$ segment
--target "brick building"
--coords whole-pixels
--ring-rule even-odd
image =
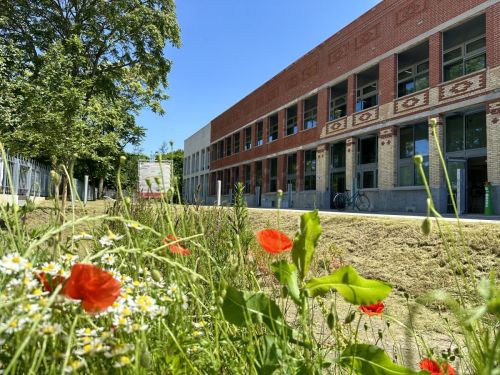
[[[461,189],[465,212],[482,212],[484,201],[484,185],[487,180],[492,184],[495,213],[500,213],[500,0],[384,0],[211,121],[209,195],[215,195],[216,181],[222,180],[222,193],[227,196],[236,181],[245,183],[249,205],[275,206],[277,189],[285,191],[285,205],[301,208],[330,208],[333,193],[346,190],[361,189],[369,196],[372,210],[424,212],[426,208],[426,190],[413,162],[413,155],[421,153],[436,207],[443,213],[450,209],[450,201],[429,120],[437,119],[437,140],[444,154],[452,182],[457,191],[457,169],[464,171]]]

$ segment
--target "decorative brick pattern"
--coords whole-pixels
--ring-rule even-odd
[[[315,62],[306,67],[302,72],[302,76],[303,80],[306,80],[318,74],[319,68],[319,63],[320,62],[316,61]]]
[[[380,130],[378,140],[379,144],[378,151],[378,172],[379,176],[378,180],[379,182],[378,186],[381,190],[394,188],[396,185],[397,177],[395,165],[396,165],[397,143],[397,127],[392,126]]]
[[[353,126],[357,126],[366,125],[375,122],[380,119],[379,118],[379,107],[375,107],[355,114],[354,113]]]
[[[476,73],[460,79],[455,80],[449,83],[444,84],[439,87],[439,101],[444,101],[457,98],[464,95],[470,95],[478,91],[484,90],[486,87],[486,71],[481,71],[483,72]]]
[[[317,147],[316,152],[316,191],[321,192],[326,192],[328,185],[328,164],[329,166],[328,157],[329,153],[328,152],[328,144],[322,144]]]
[[[500,101],[498,101],[489,103],[487,113],[487,146],[487,158],[488,180],[495,185],[500,185]]]
[[[395,22],[397,26],[399,26],[408,21],[415,18],[423,13],[428,7],[428,0],[414,0],[408,4],[403,6],[396,12],[395,17]]]
[[[413,112],[417,110],[421,110],[429,105],[429,90],[424,90],[426,91],[421,92],[398,99],[394,101],[394,114],[398,115]]]
[[[332,65],[338,62],[347,56],[349,49],[349,43],[347,42],[335,48],[329,53],[328,58],[328,65]]]
[[[429,186],[432,188],[437,188],[441,187],[444,180],[444,171],[441,164],[437,146],[434,141],[433,130],[431,123],[434,118],[437,124],[436,123],[435,129],[440,147],[443,149],[444,137],[444,128],[443,123],[444,119],[441,117],[434,117],[429,119]]]
[[[325,124],[321,132],[320,138],[323,138],[331,136],[341,132],[347,129],[347,117],[342,118]]]
[[[355,38],[355,49],[358,50],[364,47],[370,43],[376,40],[380,37],[381,33],[380,31],[381,27],[381,26],[380,22],[367,30],[362,32],[360,35]]]

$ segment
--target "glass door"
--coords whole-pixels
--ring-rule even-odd
[[[467,166],[467,160],[464,158],[449,158],[447,164],[447,168],[453,193],[454,198],[458,208],[458,206],[464,210],[466,206],[466,183],[465,179]],[[448,192],[447,205],[447,209],[448,213],[453,213],[453,207],[451,198]],[[460,189],[460,197],[456,196]],[[459,183],[459,174],[461,175],[460,182],[460,186]],[[460,198],[460,202],[458,202],[457,198]]]

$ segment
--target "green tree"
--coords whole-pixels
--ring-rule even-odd
[[[184,152],[181,148],[177,150],[161,154],[163,161],[167,160],[173,163],[173,174],[175,185],[179,192],[179,194],[182,198],[183,180],[183,174]],[[163,147],[160,151],[164,151]],[[157,159],[158,161],[158,154]]]
[[[11,119],[0,126],[0,135],[8,147],[19,153],[50,161],[54,168],[62,164],[71,166],[77,158],[87,161],[94,161],[99,167],[94,169],[103,175],[107,173],[110,160],[117,157],[128,143],[137,144],[144,135],[144,130],[136,124],[135,117],[141,108],[148,107],[157,113],[164,114],[160,102],[167,98],[164,89],[168,86],[167,78],[172,62],[163,54],[168,43],[176,47],[180,46],[180,37],[173,0],[115,0],[111,1],[89,0],[5,0],[0,3],[0,48],[8,52],[15,49],[17,69],[11,74],[12,58],[0,60],[0,71],[13,86],[0,102],[0,114],[8,113]],[[10,100],[13,94],[16,100]]]

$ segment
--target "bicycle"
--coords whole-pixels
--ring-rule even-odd
[[[333,202],[333,208],[339,210],[344,210],[348,206],[356,207],[360,211],[367,211],[370,207],[370,201],[365,193],[356,191],[351,197],[350,190],[347,190],[343,193],[338,193],[334,195]]]

